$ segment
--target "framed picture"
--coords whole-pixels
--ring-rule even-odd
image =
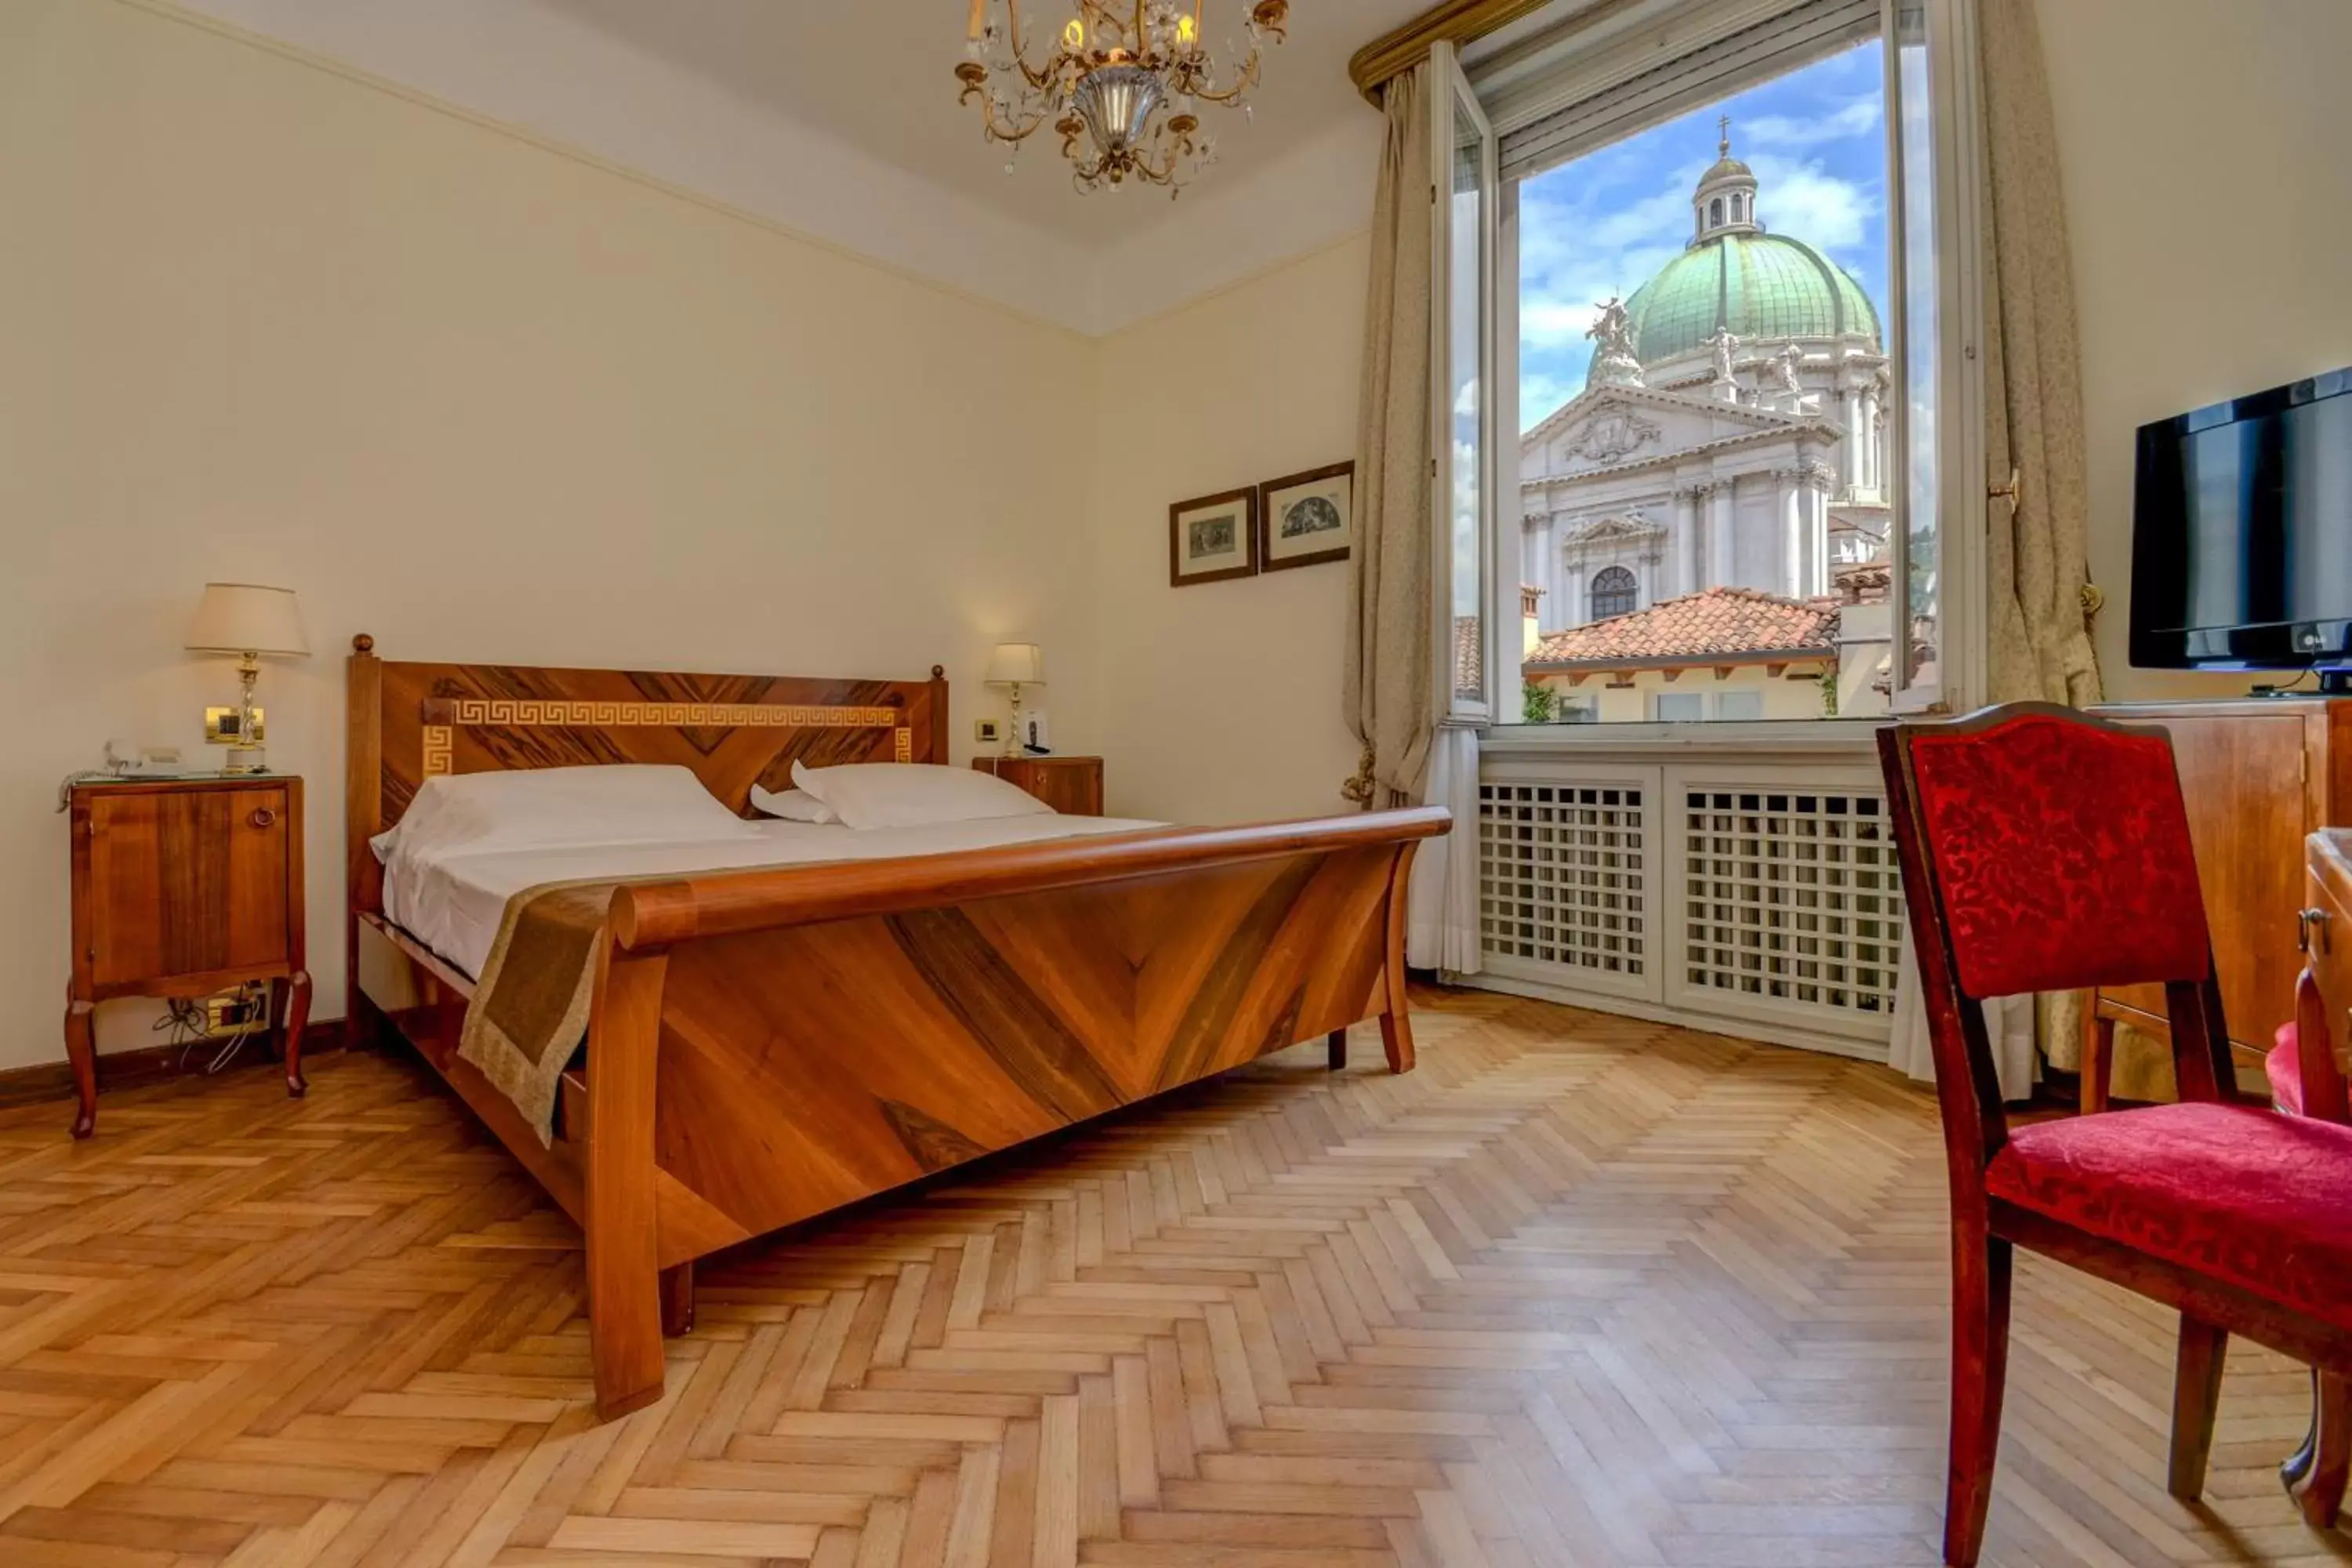
[[[1177,503],[1171,507],[1171,585],[1185,585],[1254,575],[1258,572],[1257,491],[1245,489]]]
[[[1265,482],[1259,487],[1260,570],[1270,571],[1348,559],[1353,542],[1353,461],[1349,461]]]

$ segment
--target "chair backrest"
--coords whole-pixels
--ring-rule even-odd
[[[2183,1095],[2227,1095],[2227,1050],[2200,881],[2168,734],[2159,728],[2115,724],[2038,702],[1995,707],[1957,721],[1893,725],[1878,736],[1957,1178],[1965,1151],[1978,1165],[2006,1139],[2000,1094],[1979,1004],[1987,997],[2153,982],[2166,984]]]
[[[1958,722],[1899,726],[1897,744],[1909,754],[1907,780],[1933,875],[1928,890],[1948,937],[1961,992],[1976,998],[2151,982],[2200,981],[2210,972],[2210,938],[2187,816],[2168,737],[2160,728],[2116,725],[2053,706],[2020,704],[1989,710]]]

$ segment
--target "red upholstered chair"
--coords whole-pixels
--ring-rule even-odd
[[[2276,1030],[2273,1047],[2265,1056],[2264,1068],[2275,1109],[2289,1115],[2307,1115],[2340,1125],[2352,1125],[2347,1082],[2333,1049],[2326,989],[2316,969],[2324,963],[2336,970],[2324,924],[2320,932],[2321,951],[2313,951],[2311,917],[2326,911],[2308,910],[2301,932],[2307,961],[2298,978],[2295,1017]],[[2310,1522],[2326,1529],[2336,1521],[2352,1471],[2352,1384],[2315,1368],[2313,1374],[2314,1415],[2305,1443],[2282,1465],[2282,1478]]]
[[[1893,726],[1878,735],[1930,1030],[1949,1172],[1954,1272],[1953,1385],[1944,1560],[1961,1568],[1976,1563],[1989,1505],[2003,1391],[2013,1248],[2022,1246],[2177,1308],[2181,1312],[2168,1489],[2187,1499],[2202,1491],[2228,1334],[2238,1333],[2339,1377],[2352,1373],[2352,1129],[2238,1102],[2189,827],[2168,737],[2161,729],[2103,723],[2061,708],[2034,704],[1993,709],[1957,722]],[[1980,1009],[1986,997],[2162,982],[2181,1103],[2009,1126]]]

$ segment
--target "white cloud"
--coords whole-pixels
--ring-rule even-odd
[[[1761,155],[1752,161],[1759,184],[1758,214],[1773,232],[1793,236],[1827,250],[1861,245],[1868,220],[1881,213],[1880,193],[1859,183],[1827,174],[1818,161],[1799,162]]]
[[[1769,115],[1734,123],[1735,139],[1744,147],[1804,149],[1831,142],[1875,133],[1881,126],[1882,104],[1877,94],[1858,97],[1828,112],[1813,116]]]

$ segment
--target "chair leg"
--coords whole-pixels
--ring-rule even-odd
[[[2005,1384],[2012,1264],[2012,1245],[1977,1227],[1955,1234],[1951,1429],[1943,1562],[1950,1568],[1975,1568],[1983,1540],[1992,1485]]]
[[[2108,1110],[2116,1022],[2097,1014],[2095,995],[2088,1006],[2080,1065],[2079,1113],[2089,1114]]]
[[[2184,1314],[2180,1318],[2170,1443],[2168,1489],[2174,1497],[2192,1501],[2200,1496],[2205,1480],[2226,1358],[2227,1331]]]
[[[662,1331],[665,1337],[679,1337],[691,1333],[694,1323],[694,1264],[689,1261],[660,1271],[658,1282]]]
[[[1346,1028],[1330,1031],[1327,1038],[1328,1069],[1336,1073],[1346,1068],[1349,1056],[1349,1034]]]
[[[2306,1446],[2310,1454],[2300,1478],[2288,1478],[2288,1488],[2306,1522],[2315,1529],[2332,1529],[2337,1521],[2352,1466],[2352,1384],[2337,1374],[2321,1371],[2315,1375],[2315,1407],[2313,1434]]]
[[[2319,1373],[2315,1367],[2310,1371],[2312,1407],[2312,1415],[2305,1436],[2298,1448],[2281,1463],[2280,1477],[2283,1485],[2292,1496],[2298,1495],[2298,1485],[2315,1464],[2318,1436],[2320,1407]]]

